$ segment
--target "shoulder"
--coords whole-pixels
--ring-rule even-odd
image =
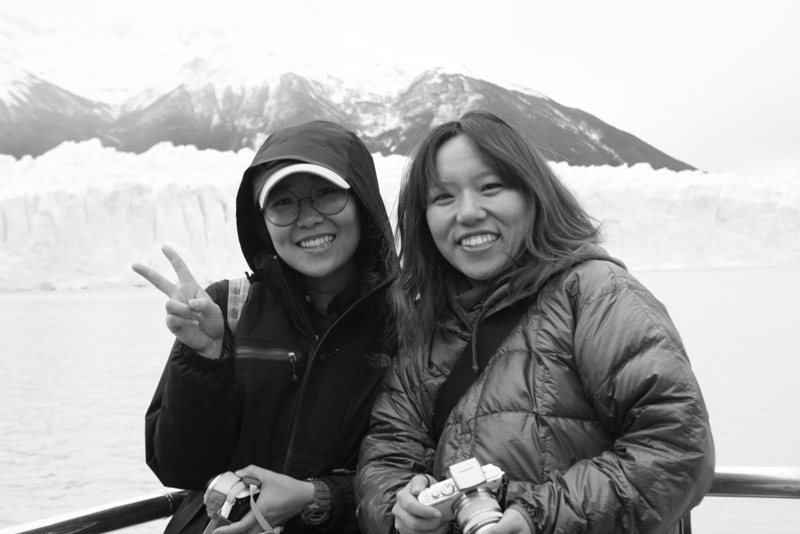
[[[658,302],[642,283],[624,267],[614,261],[601,259],[591,259],[577,264],[565,270],[551,279],[542,290],[544,294],[554,298],[562,297],[571,301],[573,306],[579,309],[596,301],[614,302],[619,303],[637,301],[654,304]]]
[[[221,280],[213,283],[204,289],[212,299],[219,304],[221,299],[226,299],[227,297],[229,286],[229,280]]]
[[[557,291],[562,290],[574,295],[588,296],[603,291],[615,291],[632,283],[638,283],[634,277],[623,267],[613,261],[600,259],[591,259],[576,264],[566,269],[552,278],[545,286],[549,291]]]

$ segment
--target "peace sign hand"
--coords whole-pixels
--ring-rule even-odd
[[[182,342],[204,357],[217,360],[221,355],[224,326],[222,312],[220,308],[195,280],[185,263],[171,247],[164,245],[161,250],[170,262],[178,277],[178,284],[176,285],[154,270],[142,264],[134,263],[132,269],[169,297],[166,306],[166,324],[170,331]]]

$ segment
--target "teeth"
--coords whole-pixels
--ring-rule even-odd
[[[321,237],[314,239],[301,241],[299,244],[300,247],[306,249],[323,247],[333,241],[333,236],[327,235],[328,236]]]
[[[463,239],[460,244],[467,247],[475,247],[480,246],[487,243],[492,242],[498,239],[498,235],[488,234],[483,234],[481,235],[473,236]]]

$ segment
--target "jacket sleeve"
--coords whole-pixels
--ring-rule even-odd
[[[234,379],[231,349],[232,336],[227,327],[225,343],[228,350],[223,350],[223,357],[218,360],[204,358],[182,343],[176,340],[145,418],[146,463],[165,486],[199,490],[203,490],[210,478],[226,470],[232,454],[238,432],[241,401]],[[217,283],[206,289],[210,296],[225,309],[227,301],[227,284]]]
[[[330,489],[332,498],[330,515],[328,519],[320,524],[314,526],[313,530],[319,534],[349,532],[358,532],[359,528],[355,514],[354,493],[353,481],[355,476],[351,473],[320,476],[319,479],[327,484]],[[300,521],[299,515],[296,520]]]
[[[390,532],[393,528],[393,516],[391,512],[395,499],[395,494],[407,484],[415,474],[431,474],[436,445],[426,431],[430,424],[431,403],[421,385],[422,381],[410,357],[401,354],[397,357],[387,373],[382,389],[373,408],[369,432],[362,443],[355,486],[358,519],[363,532],[373,534]]]
[[[553,472],[545,483],[536,485],[522,483],[523,491],[517,502],[528,510],[541,533],[566,532],[643,532],[650,533],[673,532],[677,524],[703,497],[710,487],[714,472],[714,449],[706,406],[680,338],[665,308],[631,276],[619,272],[573,301],[575,363],[583,380],[585,393],[614,440],[613,448],[595,457],[578,461],[564,472]]]

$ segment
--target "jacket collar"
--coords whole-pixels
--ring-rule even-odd
[[[443,325],[448,329],[466,331],[461,335],[472,336],[472,354],[473,368],[477,370],[477,339],[481,325],[487,316],[524,299],[530,299],[539,292],[549,280],[559,273],[566,271],[579,264],[591,260],[610,261],[626,269],[624,263],[608,254],[602,247],[588,243],[575,250],[574,254],[559,264],[549,264],[543,267],[530,262],[523,268],[532,270],[531,283],[512,292],[508,281],[485,286],[484,292],[469,290],[462,293],[455,293],[459,287],[457,283],[448,284],[448,298],[452,311],[461,323],[461,328],[455,325]],[[471,305],[471,309],[465,309],[464,304]]]

